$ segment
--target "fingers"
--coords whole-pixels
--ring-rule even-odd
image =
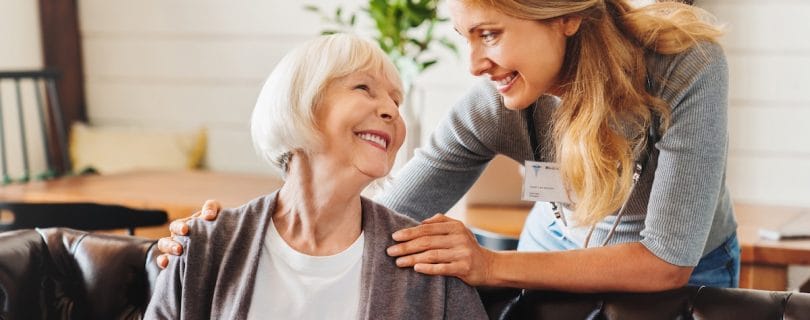
[[[415,259],[421,261],[413,264],[414,271],[424,274],[431,275],[452,276],[460,279],[469,285],[474,286],[486,285],[491,282],[488,270],[491,268],[491,263],[484,255],[476,257],[472,256],[459,256],[459,252],[438,252],[435,254],[426,254]],[[436,252],[442,250],[432,250]],[[437,262],[428,262],[433,260]]]
[[[164,254],[177,255],[181,255],[183,250],[182,246],[178,243],[169,237],[165,237],[158,240],[158,250]]]
[[[441,235],[437,236],[424,236],[405,242],[397,244],[387,248],[387,253],[391,256],[403,256],[417,253],[429,250],[438,249],[445,249],[463,245],[464,241],[463,237],[459,235]]]
[[[161,269],[165,269],[168,265],[169,259],[167,254],[161,254],[156,258],[156,262],[159,268]]]
[[[470,269],[469,265],[461,262],[454,262],[452,263],[447,263],[433,264],[421,263],[414,265],[414,271],[424,274],[430,275],[453,276],[459,277],[463,281],[468,282],[463,275],[470,273]]]
[[[201,211],[196,212],[189,217],[178,219],[171,222],[169,229],[173,237],[178,235],[185,236],[188,232],[188,228],[187,221],[196,218],[201,217],[205,220],[212,221],[216,219],[221,208],[220,204],[217,200],[212,199],[205,201]]]
[[[172,236],[185,236],[188,232],[188,228],[187,221],[201,216],[201,212],[199,211],[192,214],[191,216],[174,220],[170,224],[169,228]]]
[[[221,207],[220,203],[214,199],[210,199],[204,202],[202,209],[202,216],[204,220],[212,221],[216,219]]]
[[[187,218],[179,219],[172,221],[169,228],[171,233],[173,237],[178,235],[183,236],[187,235],[188,231],[188,226],[186,223],[186,221],[192,218],[194,218],[193,214],[192,217]]]
[[[463,233],[466,229],[465,225],[458,220],[454,220],[443,216],[436,219],[447,219],[447,220],[428,222],[427,221],[420,225],[413,227],[400,230],[392,234],[392,238],[397,241],[408,241],[420,237],[434,235],[443,235],[455,233]]]
[[[399,267],[412,267],[418,264],[432,264],[451,263],[457,260],[458,255],[455,249],[434,249],[432,250],[424,251],[419,253],[400,257],[396,259],[396,265]]]

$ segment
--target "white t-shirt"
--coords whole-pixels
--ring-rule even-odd
[[[257,271],[255,286],[247,319],[356,319],[359,306],[361,279],[362,257],[364,245],[364,236],[362,232],[355,242],[343,252],[330,256],[309,256],[296,251],[285,242],[271,222],[263,246]]]

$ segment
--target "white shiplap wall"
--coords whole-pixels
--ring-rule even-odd
[[[1,0],[0,5],[0,71],[40,69],[43,65],[41,50],[39,20],[37,2],[28,0]],[[19,116],[16,99],[14,82],[9,80],[0,83],[0,105],[3,109],[3,127],[5,135],[5,144],[8,174],[12,179],[16,180],[21,178],[23,170],[22,154],[20,150],[20,137]],[[40,133],[35,106],[34,86],[30,81],[23,81],[21,85],[26,132],[28,139],[28,156],[31,161],[30,169],[33,175],[43,172],[45,167],[43,139]],[[0,174],[5,174],[0,167]]]
[[[730,97],[729,120],[730,140],[728,182],[734,198],[739,201],[810,207],[810,138],[807,122],[810,117],[810,36],[810,19],[810,2],[797,0],[755,1],[751,0],[721,1],[700,1],[700,6],[715,14],[719,20],[727,25],[728,33],[723,39],[730,67]]]
[[[188,128],[202,126],[208,128],[209,138],[207,164],[210,169],[230,171],[265,171],[265,165],[253,154],[247,123],[262,82],[280,58],[292,47],[318,34],[323,27],[318,16],[301,9],[306,2],[330,9],[341,3],[348,8],[356,8],[362,0],[326,1],[241,0],[237,1],[191,0],[164,1],[160,0],[133,1],[121,0],[80,0],[79,5],[81,34],[83,43],[88,112],[91,123],[99,125],[116,125],[161,128]],[[473,79],[466,75],[465,63],[451,57],[423,77],[427,107],[422,115],[426,128],[432,128]]]
[[[0,2],[0,47],[0,69],[4,70],[15,69],[30,69],[42,67],[42,61],[38,12],[38,7],[36,2],[28,0],[5,0]]]

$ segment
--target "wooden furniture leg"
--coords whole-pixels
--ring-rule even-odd
[[[779,265],[753,264],[746,263],[741,264],[740,283],[740,288],[747,288],[767,290],[776,290],[783,291],[787,289],[787,266]]]

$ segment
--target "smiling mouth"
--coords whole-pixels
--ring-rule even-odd
[[[506,91],[511,88],[515,81],[519,76],[518,72],[516,71],[515,71],[499,79],[497,79],[491,78],[491,79],[495,84],[498,90],[502,93]]]
[[[379,148],[385,151],[389,143],[389,139],[386,134],[366,131],[355,133],[356,136],[363,140],[368,142],[374,146]]]

